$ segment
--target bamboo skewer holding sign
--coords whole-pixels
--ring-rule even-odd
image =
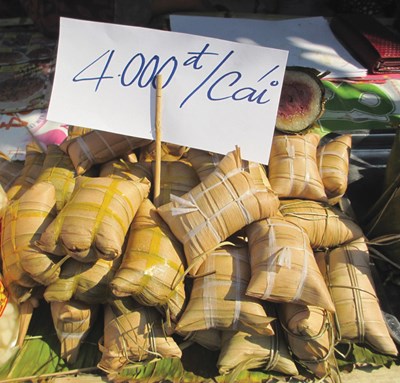
[[[160,190],[161,166],[161,118],[162,84],[162,75],[158,74],[156,77],[156,94],[155,117],[155,143],[156,149],[155,156],[156,154],[155,161],[154,188],[154,194],[153,196],[154,200],[154,204],[157,208],[159,206]]]

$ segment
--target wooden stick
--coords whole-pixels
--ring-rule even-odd
[[[155,206],[158,207],[159,205],[160,192],[161,172],[161,117],[162,83],[162,75],[158,74],[156,77],[156,97],[155,120],[155,152],[156,156],[155,161],[155,166],[153,200]]]

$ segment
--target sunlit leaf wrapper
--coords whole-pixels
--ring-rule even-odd
[[[238,151],[232,151],[223,158],[214,172],[210,174],[207,178],[187,193],[179,197],[171,195],[171,202],[157,208],[160,215],[167,223],[173,233],[183,245],[185,254],[189,269],[192,275],[196,274],[203,260],[207,257],[207,253],[211,251],[231,235],[256,220],[268,217],[277,211],[279,204],[278,196],[266,185],[260,185],[249,172],[244,169],[242,160]]]
[[[247,295],[260,299],[279,303],[288,302],[317,305],[332,312],[335,310],[329,291],[324,283],[323,277],[315,261],[313,252],[308,236],[302,228],[280,217],[272,217],[267,219],[254,222],[245,229],[248,237],[251,271],[251,278],[246,291]]]
[[[154,205],[149,199],[145,199],[139,208],[131,225],[128,236],[128,240],[121,264],[110,284],[116,296],[132,296],[139,302],[145,305],[156,306],[170,313],[172,319],[176,320],[183,310],[186,296],[184,283],[185,260],[182,246],[179,241],[175,238],[166,224],[159,216]]]
[[[380,353],[392,355],[397,355],[398,351],[388,331],[386,323],[382,314],[378,298],[376,294],[370,266],[370,256],[364,236],[345,245],[323,252],[316,253],[318,263],[324,275],[335,305],[340,339],[344,342],[351,342],[361,344],[367,344]]]
[[[70,200],[46,229],[38,242],[38,246],[47,252],[59,255],[68,255],[80,261],[87,262],[93,262],[97,259],[113,259],[120,256],[127,232],[135,214],[144,198],[148,195],[150,186],[148,181],[144,180],[140,182],[108,177],[101,177],[93,178],[82,176],[76,179],[75,188]]]

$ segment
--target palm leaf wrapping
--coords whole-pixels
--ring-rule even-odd
[[[334,353],[335,340],[336,336],[332,315],[324,309],[316,306],[309,306],[290,303],[286,303],[279,306],[279,318],[286,335],[288,344],[293,354],[299,363],[308,369],[316,376],[320,378],[329,378],[333,382],[340,382],[340,377]]]
[[[88,133],[93,130],[91,128],[87,128],[75,125],[70,125],[68,128],[68,133],[67,140],[71,140],[79,136],[82,136]]]
[[[56,204],[57,212],[61,210],[71,197],[74,188],[76,175],[74,167],[68,155],[67,155],[60,149],[58,145],[52,144],[53,145],[48,145],[46,154],[43,163],[42,169],[35,182],[47,181],[50,182],[54,185],[56,194]]]
[[[275,134],[273,138],[268,168],[268,177],[274,191],[278,194],[280,198],[295,198],[319,201],[326,201],[327,197],[318,168],[316,159],[317,153],[317,148],[320,141],[320,136],[315,133],[310,132],[300,135],[295,135]]]
[[[149,140],[102,131],[93,130],[81,136],[79,135],[72,139],[66,140],[60,145],[61,150],[68,154],[72,161],[78,175],[82,175],[88,171],[93,165],[100,164],[121,156],[147,144]]]
[[[101,359],[98,364],[98,368],[108,373],[114,373],[120,370],[129,363],[131,363],[159,358],[181,358],[182,352],[173,338],[165,334],[162,327],[162,319],[161,315],[155,308],[142,306],[136,303],[131,299],[124,298],[121,308],[121,302],[117,302],[105,306],[104,323],[104,332],[103,343],[99,345],[102,355]]]
[[[364,236],[347,244],[324,252],[316,252],[317,260],[325,279],[335,304],[339,335],[341,341],[368,345],[380,353],[392,355],[397,355],[398,351],[389,333],[381,311],[378,299],[376,294],[370,266],[370,258],[365,238]]]
[[[112,292],[117,296],[132,296],[139,302],[145,305],[155,306],[170,313],[172,319],[176,320],[183,310],[186,297],[184,283],[185,260],[182,246],[174,237],[165,223],[159,216],[154,205],[149,199],[145,199],[140,206],[131,225],[127,243],[122,262],[111,283]]]
[[[211,252],[200,267],[198,276],[194,279],[188,303],[176,327],[177,332],[187,332],[211,329],[228,330],[253,331],[272,336],[273,330],[269,323],[275,319],[268,316],[262,304],[256,299],[244,295],[250,278],[250,269],[247,243],[237,245],[225,245]]]
[[[62,266],[59,278],[47,286],[43,295],[44,299],[49,302],[58,301],[62,301],[66,302],[74,299],[89,304],[104,304],[114,297],[111,291],[110,286],[111,281],[121,263],[121,258],[116,258],[112,260],[99,259],[93,263],[87,263],[78,261],[70,257]]]
[[[36,143],[33,142],[26,145],[26,154],[24,164],[19,176],[15,179],[12,185],[8,188],[7,193],[9,200],[17,199],[23,195],[35,182],[38,176],[40,175],[45,157],[45,154],[42,150]]]
[[[161,161],[172,162],[177,161],[183,158],[185,154],[189,149],[188,147],[164,142],[161,142],[161,152],[160,150],[161,157]],[[151,141],[150,143],[140,148],[140,152],[139,159],[140,161],[151,162],[155,161],[156,157],[156,145],[155,141]]]
[[[24,165],[24,161],[13,161],[7,156],[4,153],[0,152],[0,184],[3,188],[6,193],[11,186],[12,186],[15,181],[20,175],[23,169]]]
[[[325,248],[329,248],[349,242],[363,235],[363,231],[353,218],[348,215],[338,208],[322,202],[301,200],[296,199],[292,200],[282,200],[280,206],[280,211],[286,220],[300,226],[307,234],[310,240],[312,249]]]
[[[41,235],[49,223],[55,218],[55,190],[53,184],[46,182],[41,182],[33,186],[20,198],[11,202],[7,207],[2,220],[1,243],[1,256],[5,285],[18,303],[30,297],[29,291],[35,286],[49,284],[59,276],[59,269],[50,255],[44,253],[35,246],[35,242]]]
[[[41,235],[38,245],[43,250],[53,254],[62,255],[68,255],[82,262],[93,262],[98,258],[112,259],[120,256],[127,232],[135,214],[144,198],[148,195],[150,186],[148,181],[144,180],[140,182],[108,177],[93,178],[82,176],[77,178],[74,191],[69,201]]]
[[[158,199],[158,206],[166,204],[171,201],[171,195],[177,196],[179,197],[187,193],[197,185],[198,185],[200,181],[196,172],[191,165],[183,161],[162,161],[160,170],[162,175],[160,186],[160,191]],[[152,162],[152,170],[154,175],[155,169],[155,162]]]
[[[352,142],[352,136],[349,134],[336,137],[324,145],[319,146],[317,149],[317,163],[321,178],[328,198],[328,202],[333,205],[337,203],[347,190],[348,182],[349,163],[350,159],[350,153]]]
[[[55,330],[61,346],[60,351],[60,357],[64,359],[67,363],[72,364],[77,360],[82,342],[87,336],[97,315],[99,305],[91,305],[74,300],[65,302],[59,302],[55,301],[50,303],[51,314]]]
[[[160,206],[158,212],[184,247],[184,251],[190,274],[195,275],[202,261],[206,258],[207,254],[215,248],[223,241],[236,232],[252,222],[273,215],[278,209],[279,201],[276,195],[265,185],[261,185],[253,179],[252,175],[243,168],[243,163],[237,150],[227,154],[221,161],[215,171],[190,191],[181,196],[171,196],[171,202]]]
[[[332,312],[335,310],[329,291],[324,283],[323,277],[315,260],[308,236],[301,227],[277,216],[255,222],[246,228],[249,244],[251,272],[251,278],[246,291],[246,295],[273,302],[290,302],[320,306]]]
[[[274,371],[293,376],[298,375],[298,370],[290,354],[281,329],[278,328],[277,322],[273,322],[274,335],[269,335],[259,334],[255,332],[227,331],[222,331],[222,341],[221,350],[218,358],[217,365],[220,374],[224,375],[240,369],[261,369],[267,371]]]

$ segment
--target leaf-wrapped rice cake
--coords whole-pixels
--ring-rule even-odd
[[[251,271],[251,278],[246,291],[246,295],[273,302],[288,302],[317,305],[334,313],[335,309],[329,291],[324,283],[323,277],[314,258],[314,254],[308,237],[302,228],[291,222],[286,221],[283,217],[277,216],[255,222],[246,228],[246,233],[248,237]]]
[[[286,220],[291,222],[301,227],[307,234],[310,240],[311,247],[314,249],[323,248],[329,248],[347,243],[363,235],[362,229],[354,219],[335,206],[332,206],[327,203],[295,199],[293,200],[282,200],[280,206],[280,211]]]
[[[42,169],[35,183],[43,181],[51,182],[54,185],[56,194],[56,205],[57,211],[60,211],[69,200],[74,189],[76,173],[73,165],[68,155],[67,155],[60,149],[58,145],[52,144],[47,146],[47,151],[44,159]]]
[[[88,171],[93,165],[104,163],[121,156],[149,143],[149,140],[103,131],[93,130],[83,135],[79,135],[72,139],[66,140],[60,145],[61,149],[70,156],[78,175],[82,175]]]
[[[182,313],[186,297],[184,283],[185,260],[182,247],[179,241],[175,238],[166,224],[159,216],[154,205],[149,199],[145,199],[140,206],[130,227],[127,244],[123,256],[122,262],[111,283],[112,290],[116,296],[123,296],[132,295],[136,300],[144,305],[156,306],[170,313],[173,321]]]
[[[316,253],[316,259],[324,275],[335,305],[339,333],[341,341],[369,345],[377,351],[384,354],[397,355],[398,351],[389,333],[381,311],[379,301],[377,297],[370,267],[370,257],[365,237],[360,238],[340,247]]]
[[[263,306],[259,300],[245,295],[246,290],[250,277],[249,257],[247,244],[244,242],[237,245],[227,244],[211,252],[199,269],[199,273],[194,279],[188,303],[176,327],[177,332],[187,332],[210,329],[228,330],[253,331],[263,334],[270,335],[274,333],[270,323],[274,318],[268,316]]]
[[[71,364],[75,362],[79,354],[80,347],[82,342],[87,336],[97,315],[99,305],[90,305],[79,301],[71,300],[73,301],[61,302],[54,301],[50,303],[50,307],[53,323],[61,346],[60,355],[67,363]]]
[[[277,195],[265,185],[260,185],[259,180],[255,181],[252,175],[244,169],[242,160],[238,151],[233,151],[223,158],[214,172],[190,191],[181,196],[171,196],[171,202],[158,207],[158,212],[167,223],[173,233],[183,245],[186,259],[188,264],[190,274],[195,275],[203,260],[207,257],[207,253],[214,249],[227,238],[254,221],[271,216],[278,210],[279,202]]]
[[[350,159],[350,153],[352,142],[352,137],[349,133],[348,135],[342,135],[334,138],[325,144],[321,145],[317,148],[317,164],[329,203],[333,205],[337,203],[347,190],[348,184],[349,163]]]
[[[23,291],[28,292],[32,287],[40,285],[47,285],[56,279],[59,274],[59,269],[51,256],[43,252],[35,246],[35,242],[41,235],[45,229],[53,221],[55,214],[55,190],[53,184],[46,182],[42,182],[36,184],[26,191],[24,195],[10,203],[5,210],[2,222],[1,239],[1,256],[5,283],[10,292],[15,292],[20,291],[21,296],[13,297],[18,301],[22,299]],[[17,285],[23,287],[19,289],[12,285]]]
[[[320,141],[320,136],[316,133],[311,132],[304,134],[291,135],[279,134],[275,134],[272,141],[270,157],[268,167],[268,177],[273,190],[277,193],[280,199],[291,198],[320,201],[327,201],[327,197],[317,165],[316,157],[317,155],[317,147]]]
[[[102,356],[98,364],[98,368],[108,373],[117,372],[130,363],[158,358],[181,358],[182,352],[173,338],[166,335],[161,325],[162,321],[161,315],[155,308],[142,306],[135,302],[130,298],[124,298],[122,302],[110,304],[105,306],[104,333],[103,344],[99,345]]]
[[[317,306],[309,306],[290,303],[286,303],[279,306],[279,318],[285,331],[287,338],[288,344],[297,361],[319,378],[330,378],[329,382],[336,383],[341,383],[340,374],[334,354],[334,348],[336,340],[336,331],[331,313]]]
[[[43,250],[56,255],[68,255],[82,262],[93,262],[98,258],[112,259],[120,256],[127,232],[135,214],[141,203],[148,196],[150,185],[146,179],[140,182],[108,177],[101,177],[93,178],[82,176],[76,179],[75,189],[69,201],[41,235],[38,245]]]

